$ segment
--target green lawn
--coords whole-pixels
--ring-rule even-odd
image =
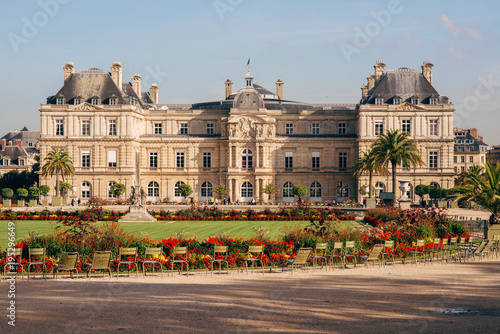
[[[170,223],[166,221],[159,222],[145,223],[119,223],[124,230],[137,235],[141,233],[147,233],[150,239],[157,240],[172,237],[174,233],[184,229],[185,232],[191,233],[200,241],[207,237],[217,235],[224,231],[229,232],[229,236],[235,238],[250,238],[255,236],[254,227],[269,227],[271,240],[279,240],[283,225],[294,225],[306,226],[310,223],[307,221],[216,221],[209,222],[205,221],[183,221]],[[18,241],[29,233],[35,231],[40,234],[50,234],[57,223],[49,221],[14,221],[16,225],[16,237]],[[8,228],[8,221],[0,221],[0,245],[5,252],[7,244]],[[351,227],[354,225],[350,222],[342,222],[343,226]],[[104,223],[95,223],[99,225]]]

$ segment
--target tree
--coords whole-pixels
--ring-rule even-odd
[[[29,195],[30,198],[34,198],[38,197],[40,192],[38,187],[31,187],[28,189]]]
[[[45,159],[45,163],[42,167],[42,176],[53,176],[55,173],[56,179],[56,196],[60,195],[59,194],[59,175],[61,175],[64,183],[64,176],[74,176],[74,167],[68,153],[62,148],[55,147],[50,151]]]
[[[13,197],[14,193],[12,189],[8,188],[2,188],[1,193],[2,197],[5,198],[9,199]]]
[[[20,130],[23,131],[29,131],[27,127],[25,126]]]
[[[462,186],[455,187],[451,189],[452,194],[450,196],[451,198],[455,198],[455,201],[465,200],[475,202],[491,213],[489,221],[489,224],[496,224],[500,223],[500,162],[495,165],[487,163],[484,164],[484,173],[478,174],[473,171],[468,171],[467,177],[464,178],[464,182]]]
[[[375,157],[373,149],[369,149],[368,151],[364,152],[362,156],[358,160],[355,166],[355,171],[354,176],[360,176],[367,172],[369,176],[369,186],[368,184],[370,190],[372,189],[372,174],[375,172],[383,175],[387,175],[388,171],[385,165],[380,165],[375,162]],[[372,196],[372,192],[373,191],[369,191],[369,198],[373,197]]]
[[[396,201],[396,193],[397,171],[398,165],[403,163],[415,166],[420,166],[424,164],[420,156],[418,148],[415,140],[409,138],[410,134],[406,132],[403,133],[398,130],[389,130],[384,134],[379,136],[373,145],[374,163],[379,166],[384,166],[388,167],[388,163],[391,162],[392,174],[392,190],[394,197],[394,204]]]
[[[61,182],[59,185],[59,188],[60,194],[64,196],[68,194],[69,190],[73,189],[72,188],[71,184],[65,182]]]
[[[271,196],[275,194],[280,192],[280,191],[277,187],[272,184],[266,184],[262,189],[261,191],[266,194],[268,195],[268,200],[272,202]]]
[[[415,187],[415,194],[419,196],[421,198],[421,202],[423,201],[423,197],[425,194],[429,194],[429,186],[422,184],[420,184]]]
[[[112,194],[116,197],[120,197],[121,195],[125,193],[126,189],[126,186],[123,184],[119,183],[115,183],[111,186],[110,190]]]
[[[40,194],[45,197],[49,195],[50,187],[47,185],[41,185],[39,188]]]
[[[23,188],[18,188],[16,191],[16,198],[25,199],[28,195],[28,190],[27,190]]]
[[[185,199],[190,195],[194,192],[193,191],[190,185],[186,184],[182,184],[178,186],[179,194]]]
[[[293,195],[298,196],[298,202],[301,203],[302,201],[302,196],[305,196],[307,193],[307,187],[303,185],[297,185],[293,187],[292,191]]]
[[[479,176],[483,173],[484,169],[482,166],[478,165],[474,165],[470,167],[468,171],[465,171],[461,172],[455,180],[455,185],[458,186],[462,186],[466,185],[466,180],[469,176],[470,174],[474,174],[478,176]]]
[[[222,197],[230,190],[224,185],[218,185],[217,187],[212,190],[212,192],[218,195],[220,200]]]

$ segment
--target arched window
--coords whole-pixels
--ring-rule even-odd
[[[244,182],[241,186],[241,197],[253,197],[253,185],[249,182]]]
[[[385,187],[383,183],[377,182],[375,185],[376,197],[378,198],[380,194],[380,192],[384,192]]]
[[[177,197],[181,197],[180,193],[179,192],[179,186],[185,183],[181,181],[179,181],[175,183],[174,190],[174,196]]]
[[[322,193],[321,184],[317,182],[313,182],[310,186],[310,188],[309,193],[311,198],[321,197],[322,195]]]
[[[431,182],[430,185],[436,187],[436,188],[440,188],[440,185],[436,182]]]
[[[81,197],[84,198],[90,198],[91,186],[92,185],[88,182],[83,182],[81,187]]]
[[[150,196],[159,197],[159,185],[157,182],[153,181],[149,183],[148,184],[147,191],[147,195]]]
[[[242,168],[253,168],[253,153],[252,151],[248,149],[244,149],[241,154],[242,156]]]
[[[203,182],[201,186],[201,197],[211,197],[212,195],[212,184],[209,182]]]
[[[286,182],[283,186],[282,192],[283,194],[283,198],[292,198],[294,197],[293,192],[293,188],[294,186],[292,182]]]
[[[115,198],[116,196],[112,193],[111,188],[115,183],[116,185],[116,182],[112,181],[108,184],[108,197],[111,198]]]
[[[349,197],[349,186],[347,183],[341,182],[337,185],[337,197]]]

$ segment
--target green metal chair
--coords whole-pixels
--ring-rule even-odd
[[[289,265],[290,265],[292,271],[292,273],[294,268],[301,267],[305,267],[308,265],[308,261],[310,257],[312,250],[312,248],[302,248],[297,251],[297,255],[296,256],[293,260],[287,259],[286,260]],[[284,268],[283,266],[282,270],[283,272]]]
[[[410,255],[411,255],[415,264],[417,264],[418,256],[420,256],[424,263],[425,265],[425,241],[424,239],[420,239],[416,241],[416,242],[414,250],[411,251],[406,254],[405,258],[407,258],[409,254]]]
[[[348,259],[352,259],[355,268],[357,265],[357,263],[358,251],[356,247],[356,242],[354,241],[346,241],[345,244],[344,252],[343,256],[344,266],[346,268],[349,261]]]
[[[43,278],[47,277],[46,276],[47,267],[45,263],[45,248],[29,248],[28,270],[28,281],[30,277],[31,266],[41,266],[43,273]]]
[[[335,267],[336,259],[339,259],[343,269],[345,269],[344,260],[343,255],[344,257],[343,250],[343,242],[334,242],[333,248],[332,249],[332,253],[328,255],[330,258],[330,262],[333,270]]]
[[[226,264],[227,273],[229,276],[229,264],[227,260],[228,252],[228,246],[223,246],[215,245],[214,248],[214,253],[213,257],[209,262],[211,266],[211,275],[213,275],[214,267],[214,263],[218,263],[219,269],[219,274],[221,274],[221,269],[222,265]],[[208,268],[207,266],[207,270],[208,272]]]
[[[70,276],[73,277],[73,271],[77,272],[76,273],[76,278],[78,278],[78,270],[77,265],[79,257],[79,254],[76,252],[67,252],[61,254],[59,261],[55,266],[53,275],[57,279],[58,272],[61,271],[68,271],[70,272]]]
[[[255,263],[259,263],[260,262],[262,268],[262,272],[264,275],[264,267],[262,258],[263,256],[263,247],[262,245],[260,246],[249,246],[247,257],[242,260],[245,261],[245,265],[247,273],[248,275],[248,265],[249,261],[252,265],[252,267],[253,267]]]
[[[119,253],[117,258],[114,262],[116,266],[117,264],[117,269],[116,276],[118,277],[120,270],[121,265],[126,265],[128,270],[128,274],[130,275],[130,267],[131,265],[135,265],[136,269],[136,276],[138,277],[139,275],[137,257],[138,248],[136,247],[126,248],[120,247],[119,249]]]
[[[144,259],[138,261],[138,264],[141,264],[144,275],[147,275],[147,269],[144,267],[147,265],[151,265],[153,276],[157,265],[161,266],[160,267],[162,278],[163,276],[163,265],[161,261],[161,257],[164,255],[162,247],[146,247],[144,255]]]
[[[385,245],[380,244],[376,244],[368,255],[362,255],[358,257],[363,260],[364,258],[366,267],[370,261],[372,261],[374,266],[375,266],[375,262],[378,262],[380,266],[382,266],[383,260],[381,260],[383,252]]]
[[[104,275],[104,271],[108,271],[110,278],[112,277],[111,269],[112,253],[109,251],[95,251],[93,254],[92,263],[85,264],[84,266],[86,269],[87,273],[87,277],[89,277],[91,271],[95,271],[99,270],[103,271],[103,277]]]
[[[317,259],[321,261],[321,268],[323,268],[324,264],[327,264],[328,259],[327,252],[328,244],[326,243],[317,243],[312,257],[313,263],[313,267],[315,267],[317,263]]]
[[[181,275],[184,264],[186,267],[186,272],[189,276],[188,247],[174,247],[170,256],[170,263],[172,276],[173,276],[174,266],[178,263],[180,267],[179,271],[179,275],[180,273]],[[179,256],[184,256],[184,260],[183,258],[179,258]]]
[[[19,266],[21,269],[21,275],[22,279],[25,279],[23,275],[25,271],[24,267],[22,263],[22,253],[23,249],[21,248],[14,248],[14,256],[9,256],[7,257],[7,261],[4,266],[4,276],[8,275],[13,275],[13,274],[17,276]],[[7,268],[9,268],[9,272],[7,272]],[[16,270],[13,273],[12,269]]]
[[[386,240],[384,244],[384,248],[381,254],[383,263],[386,264],[387,260],[386,261],[386,256],[392,258],[392,262],[394,265],[394,248],[395,244],[394,240]]]

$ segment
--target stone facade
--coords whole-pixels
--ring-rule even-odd
[[[227,196],[233,201],[268,200],[261,190],[267,184],[274,184],[280,191],[274,198],[277,202],[294,201],[289,191],[293,185],[305,185],[308,189],[307,199],[313,201],[343,201],[347,199],[359,199],[359,186],[367,182],[367,177],[355,178],[352,173],[357,159],[376,139],[375,124],[382,122],[384,130],[403,127],[402,120],[410,121],[404,125],[418,142],[426,166],[401,170],[401,177],[411,181],[410,197],[416,184],[436,182],[443,187],[451,187],[453,144],[453,107],[446,98],[437,94],[428,80],[432,80],[432,66],[430,76],[413,70],[401,69],[385,73],[385,66],[380,62],[375,65],[377,76],[369,77],[369,85],[362,88],[363,96],[360,104],[312,104],[283,100],[283,81],[276,81],[276,94],[255,83],[249,71],[244,79],[244,87],[233,94],[231,80],[225,81],[225,100],[187,105],[158,104],[158,87],[152,85],[148,92],[142,92],[140,75],[134,75],[131,82],[122,82],[122,65],[116,62],[111,65],[111,73],[95,69],[77,71],[71,62],[64,66],[64,85],[57,94],[48,98],[47,103],[41,106],[41,128],[42,158],[54,147],[65,147],[74,162],[76,173],[68,182],[77,187],[78,197],[97,196],[103,198],[109,197],[109,186],[113,183],[124,183],[129,191],[134,182],[135,153],[139,150],[141,165],[141,183],[148,191],[148,200],[181,200],[176,187],[182,183],[189,184],[194,190],[193,196],[203,201],[212,196],[211,189],[225,184],[230,190]],[[375,180],[387,190],[391,190],[390,177],[375,176]],[[405,80],[418,80],[417,91],[406,92]],[[429,152],[437,153],[435,166],[428,167]],[[399,87],[387,87],[387,79],[392,80],[395,72]],[[396,104],[387,96],[394,93],[405,98]],[[55,180],[47,177],[40,182],[53,188]],[[374,101],[374,94],[387,97],[382,101]],[[418,95],[420,100],[411,100]]]
[[[483,165],[486,161],[487,154],[490,147],[483,142],[483,138],[478,135],[478,130],[475,128],[468,129],[456,128],[454,130],[455,135],[454,154],[454,172],[458,174],[467,170],[474,165]]]

